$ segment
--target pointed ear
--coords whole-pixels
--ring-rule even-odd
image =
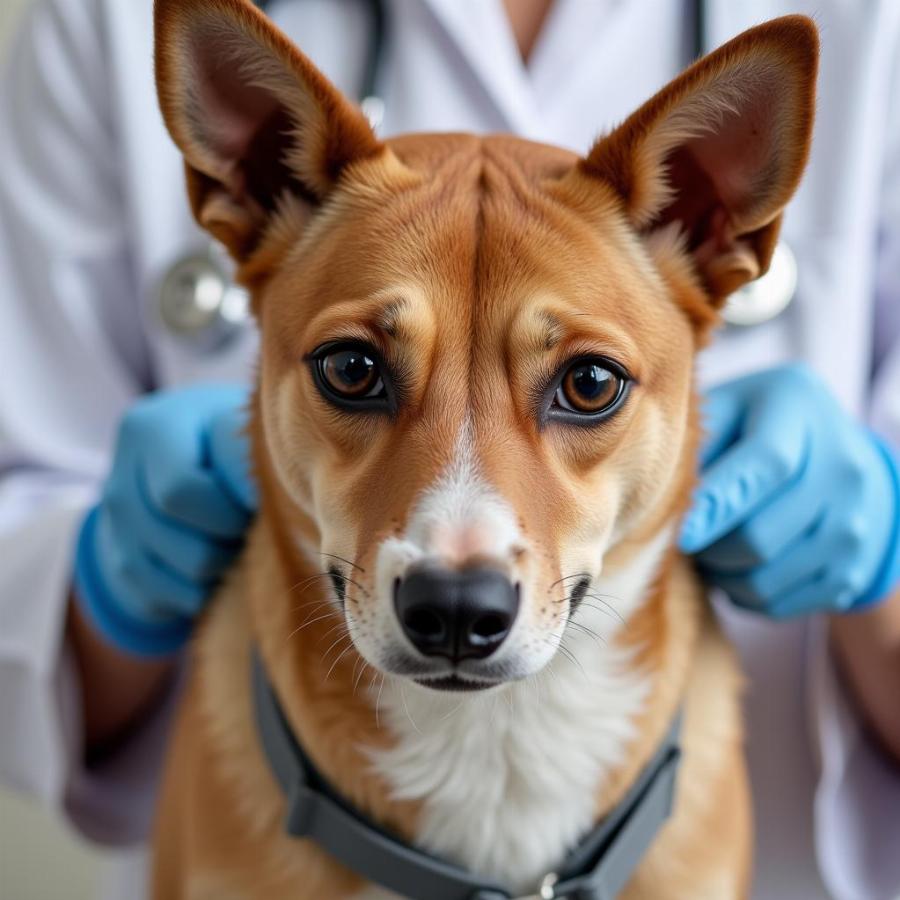
[[[343,96],[249,0],[155,0],[157,88],[166,125],[186,160],[190,202],[198,222],[218,239],[242,262],[255,249],[271,216],[287,192],[309,205],[322,203],[348,164],[374,156],[383,150],[362,113]]]
[[[580,165],[581,171],[610,183],[624,201],[628,217],[636,228],[646,232],[678,222],[700,278],[715,305],[720,305],[732,291],[766,272],[776,240],[782,212],[798,184],[809,153],[814,114],[818,48],[818,32],[810,19],[800,16],[788,16],[751,29],[693,65],[606,137],[600,139]]]

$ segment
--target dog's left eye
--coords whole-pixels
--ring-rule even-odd
[[[385,380],[375,352],[361,344],[345,344],[321,348],[313,356],[315,379],[320,389],[327,398],[343,406],[360,405],[372,409],[387,401]]]
[[[630,380],[619,366],[601,357],[590,357],[575,360],[560,374],[549,413],[568,420],[577,419],[587,422],[595,422],[610,415],[618,409],[626,396]]]

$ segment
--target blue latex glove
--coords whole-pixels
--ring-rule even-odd
[[[137,402],[121,422],[112,468],[98,505],[87,516],[79,534],[75,566],[76,594],[94,625],[112,644],[131,654],[160,657],[174,652],[187,641],[195,620],[218,580],[237,554],[257,503],[249,472],[248,446],[244,433],[247,387],[231,386],[205,386],[157,393]]]
[[[704,412],[709,437],[703,452],[701,482],[683,528],[680,544],[683,551],[695,555],[704,578],[723,589],[736,604],[780,618],[821,611],[834,612],[863,607],[885,597],[900,580],[900,477],[897,460],[885,445],[846,415],[823,382],[803,365],[792,365],[744,377],[711,390]]]

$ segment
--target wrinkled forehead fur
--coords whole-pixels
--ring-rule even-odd
[[[546,581],[582,552],[600,555],[621,539],[650,533],[686,503],[695,440],[692,418],[692,357],[717,321],[717,311],[731,291],[766,271],[783,212],[805,165],[811,128],[817,48],[815,28],[803,17],[788,17],[752,30],[690,68],[583,156],[506,136],[414,135],[379,141],[360,114],[252,4],[238,0],[157,0],[157,75],[165,121],[185,156],[191,204],[199,222],[229,248],[252,295],[263,341],[253,437],[265,511],[302,543],[368,566],[385,536],[401,533],[427,488],[462,459],[509,505]],[[336,413],[316,394],[305,359],[324,341],[359,339],[377,348],[397,376],[399,396],[394,416],[353,416]],[[613,359],[630,375],[634,388],[619,414],[596,428],[546,422],[539,413],[544,386],[566,361],[587,353]]]

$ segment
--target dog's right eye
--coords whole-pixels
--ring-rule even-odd
[[[312,357],[314,378],[318,387],[325,397],[343,408],[381,409],[388,407],[388,395],[382,369],[375,351],[364,344],[326,345],[315,352]]]
[[[379,388],[381,380],[377,364],[362,351],[347,349],[324,357],[321,362],[321,369],[323,378],[331,389],[347,398],[368,397]]]

